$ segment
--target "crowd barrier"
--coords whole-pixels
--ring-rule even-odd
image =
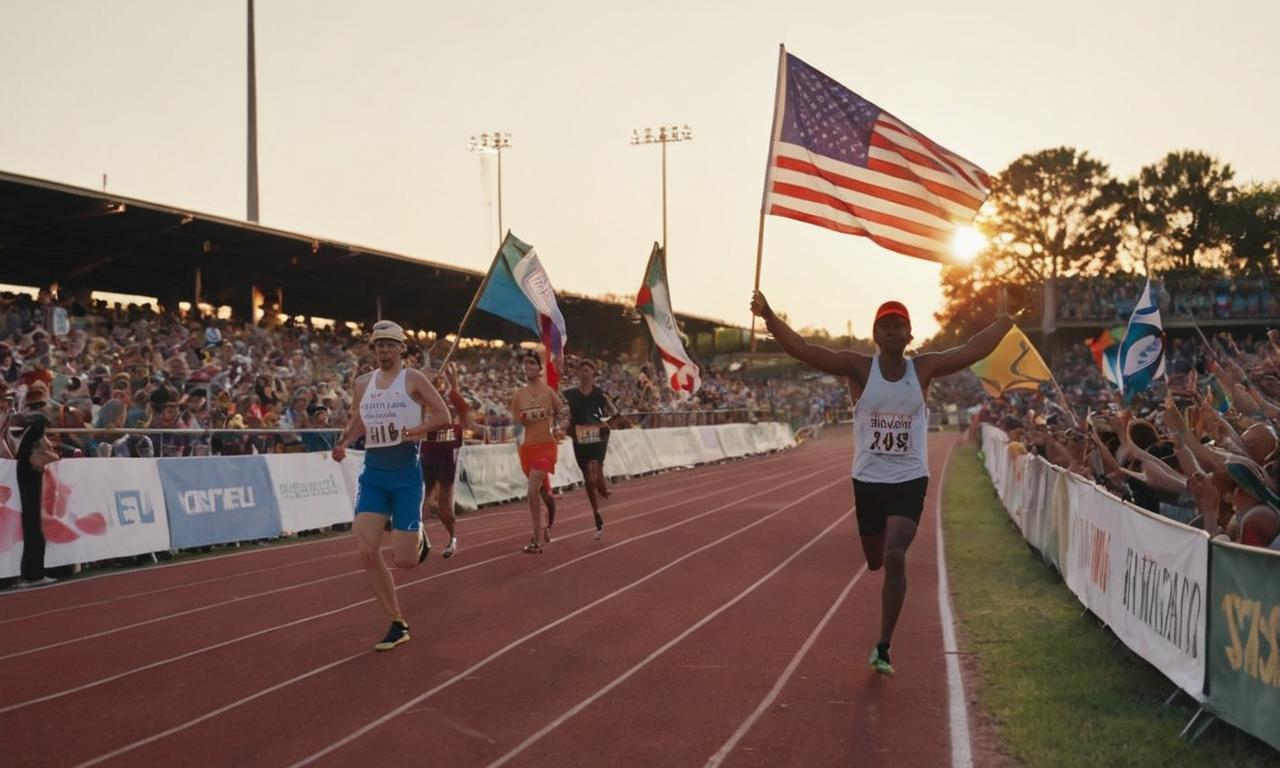
[[[283,532],[308,530],[350,521],[363,453],[350,450],[342,463],[333,462],[328,453],[277,454],[227,457],[69,459],[50,464],[43,476],[42,526],[47,542],[45,562],[48,567],[100,561],[168,550],[277,537]],[[616,431],[610,436],[605,471],[611,477],[633,476],[795,446],[791,431],[785,424],[765,423]],[[525,498],[527,485],[514,444],[467,445],[461,448],[454,499],[462,509]],[[0,460],[0,579],[19,575],[22,548],[21,517],[14,460]],[[552,480],[554,487],[569,487],[583,480],[569,440],[562,442]]]
[[[1126,503],[1097,485],[1029,453],[1010,450],[1007,434],[985,423],[981,430],[986,469],[1007,512],[1029,545],[1060,572],[1071,591],[1130,648],[1201,705],[1202,709],[1280,749],[1280,580],[1280,552],[1211,541],[1206,533]]]

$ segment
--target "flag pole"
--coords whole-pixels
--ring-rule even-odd
[[[443,374],[461,339],[463,329],[474,311],[488,284],[492,275],[494,262],[492,262],[463,317],[458,327],[454,341],[440,365],[436,375]],[[494,256],[494,261],[501,256],[503,246],[506,241],[505,236],[500,244],[498,253]]]
[[[766,170],[758,227],[757,248],[753,291],[759,291],[762,263],[764,226],[766,211],[766,205],[773,178],[773,152],[780,130],[783,112],[778,106],[784,103],[786,80],[786,58],[785,44],[780,44],[774,109],[770,141],[767,155]],[[756,318],[753,312],[751,320],[750,350],[753,354],[757,348],[756,325]]]

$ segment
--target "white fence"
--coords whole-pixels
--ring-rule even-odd
[[[278,454],[228,457],[67,459],[54,464],[45,472],[41,522],[47,541],[46,566],[98,561],[181,547],[271,537],[281,532],[314,529],[350,520],[363,454],[352,450],[340,465],[324,453]],[[610,477],[634,476],[795,446],[791,429],[779,422],[615,431],[610,438],[605,470]],[[464,446],[460,454],[455,499],[462,509],[523,498],[527,488],[514,443]],[[15,462],[0,459],[0,577],[18,576],[22,546]],[[562,442],[552,481],[557,488],[583,481],[569,440]]]

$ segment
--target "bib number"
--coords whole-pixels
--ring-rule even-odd
[[[367,447],[385,447],[398,444],[401,440],[401,430],[393,423],[366,424],[365,443]]]
[[[599,425],[576,425],[576,435],[577,441],[580,445],[593,444],[601,442],[601,429]]]
[[[867,449],[873,453],[892,455],[906,455],[910,449],[910,432],[894,430],[873,430],[871,442]]]

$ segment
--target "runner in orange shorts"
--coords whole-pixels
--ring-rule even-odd
[[[550,477],[556,465],[560,435],[558,425],[565,406],[558,393],[543,381],[541,360],[534,352],[522,357],[521,363],[527,384],[515,392],[510,409],[513,416],[524,428],[523,440],[518,448],[523,472],[528,476],[528,492],[532,529],[532,541],[522,549],[527,553],[542,553],[542,544],[551,542],[550,528],[554,522],[554,499],[551,494]],[[543,525],[541,510],[542,502],[546,503],[548,511],[547,525]]]

